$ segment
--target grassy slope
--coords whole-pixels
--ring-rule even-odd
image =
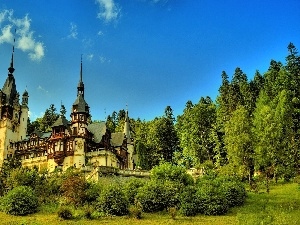
[[[263,193],[259,194],[249,193],[247,200],[244,206],[232,209],[231,212],[224,216],[198,216],[189,218],[177,216],[176,220],[172,220],[167,213],[147,214],[143,214],[143,219],[139,220],[123,217],[102,218],[98,220],[83,220],[61,221],[58,219],[56,214],[42,212],[32,215],[24,217],[9,216],[4,213],[0,212],[0,224],[27,224],[33,224],[34,225],[45,224],[49,225],[54,224],[78,224],[83,225],[87,224],[91,225],[96,224],[110,224],[115,225],[119,224],[126,225],[135,225],[143,223],[143,225],[149,225],[162,224],[166,225],[173,224],[178,224],[182,225],[189,224],[256,224],[300,224],[300,191],[297,184],[286,184],[272,187],[270,194]]]

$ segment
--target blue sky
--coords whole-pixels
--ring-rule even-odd
[[[300,50],[300,0],[249,1],[231,0],[226,1],[206,0],[67,0],[57,1],[35,0],[1,0],[0,5],[0,82],[2,86],[6,78],[11,55],[14,32],[16,28],[15,67],[15,74],[17,89],[22,94],[26,87],[30,95],[29,102],[31,119],[38,117],[53,103],[59,111],[61,100],[70,114],[71,105],[75,101],[80,68],[80,58],[83,53],[83,76],[85,87],[85,98],[91,109],[92,119],[104,120],[105,116],[128,106],[130,117],[149,120],[164,114],[165,106],[170,105],[173,109],[175,115],[181,114],[187,101],[191,100],[195,103],[203,96],[209,96],[215,99],[221,82],[221,73],[224,69],[231,77],[236,67],[240,67],[247,75],[250,80],[256,71],[265,72],[271,59],[284,62],[287,55],[287,46],[291,41]]]

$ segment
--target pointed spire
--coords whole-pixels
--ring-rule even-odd
[[[77,89],[77,96],[82,95],[83,98],[84,96],[84,85],[82,75],[82,53],[81,55],[81,60],[80,73],[80,77]]]
[[[127,140],[127,143],[131,143],[130,127],[130,124],[128,114],[128,106],[126,105],[125,120],[124,126],[124,130],[123,132]]]
[[[13,65],[14,57],[14,52],[15,38],[14,39],[12,51],[12,55],[11,60],[10,67],[8,68],[9,74],[13,74],[13,73],[15,70]],[[15,32],[16,34],[16,30],[15,28]]]

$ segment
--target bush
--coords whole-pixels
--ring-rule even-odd
[[[73,216],[72,212],[68,207],[64,206],[63,206],[61,207],[60,207],[57,213],[59,218],[66,220],[69,220],[73,218]]]
[[[214,180],[208,180],[205,182],[201,182],[197,189],[196,196],[199,202],[199,209],[198,207],[199,212],[204,214],[207,215],[222,215],[226,214],[229,208],[228,202],[222,189],[220,184]]]
[[[222,186],[223,190],[223,192],[228,203],[229,208],[230,207],[239,206],[243,204],[245,200],[246,196],[246,191],[243,184],[241,182],[227,181],[228,182],[223,182]]]
[[[85,192],[87,185],[85,178],[79,175],[72,175],[70,176],[65,178],[62,183],[61,188],[62,194],[63,192],[63,197],[65,197],[68,203],[74,204],[76,206],[83,204],[85,200],[86,194]]]
[[[197,189],[193,186],[187,186],[180,195],[180,213],[185,216],[194,216],[198,213],[199,209],[198,210],[199,204],[199,202],[197,197],[196,194]]]
[[[150,178],[153,180],[174,181],[179,183],[185,186],[188,185],[194,184],[194,181],[191,175],[187,174],[185,168],[179,166],[173,165],[170,163],[164,163],[154,167],[151,171],[151,173]]]
[[[25,215],[29,214],[34,213],[37,211],[38,205],[38,199],[31,188],[26,186],[18,186],[13,189],[7,193],[7,195],[3,197],[2,201],[3,199],[2,205],[3,209],[7,214],[16,215]]]
[[[100,197],[97,200],[97,204],[96,206],[97,210],[101,211],[107,214],[112,215],[120,216],[128,214],[128,208],[129,204],[127,199],[124,193],[120,188],[120,187],[115,184],[116,185],[110,185],[104,189],[101,193]]]
[[[138,202],[140,202],[142,206],[144,212],[156,212],[164,210],[178,205],[179,201],[179,191],[178,184],[170,181],[166,182],[149,181],[147,184],[140,188],[139,187],[138,193],[136,197]]]
[[[133,205],[129,207],[129,212],[130,216],[137,219],[141,219],[142,217],[142,208],[143,207],[139,206],[139,204],[135,204],[137,205]]]
[[[139,188],[145,185],[145,181],[143,179],[139,178],[133,178],[131,179],[125,183],[124,190],[126,196],[130,204],[133,204],[135,201],[136,196]]]
[[[100,195],[102,189],[103,189],[101,184],[98,181],[97,183],[93,182],[91,183],[87,183],[87,187],[85,191],[85,200],[87,204],[95,203],[97,199]]]

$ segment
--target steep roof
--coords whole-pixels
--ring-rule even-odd
[[[77,106],[76,112],[80,112],[80,113],[84,112],[88,113],[88,107],[89,107],[88,105],[81,94],[79,94],[76,99],[74,103],[73,102],[73,107],[76,106]]]
[[[11,74],[9,74],[6,80],[2,89],[2,91],[6,96],[6,103],[12,105],[13,105],[13,102],[17,95],[18,94],[16,88],[15,79],[13,75]]]
[[[61,126],[68,127],[69,123],[67,119],[63,116],[60,116],[52,126],[52,127],[56,127]]]
[[[88,125],[87,129],[93,134],[94,140],[97,143],[101,142],[103,136],[105,135],[106,131],[106,126],[105,122],[98,122],[96,123],[92,123]]]
[[[124,139],[124,134],[122,132],[118,132],[116,133],[112,133],[111,136],[111,145],[115,147],[120,146],[122,146]]]

